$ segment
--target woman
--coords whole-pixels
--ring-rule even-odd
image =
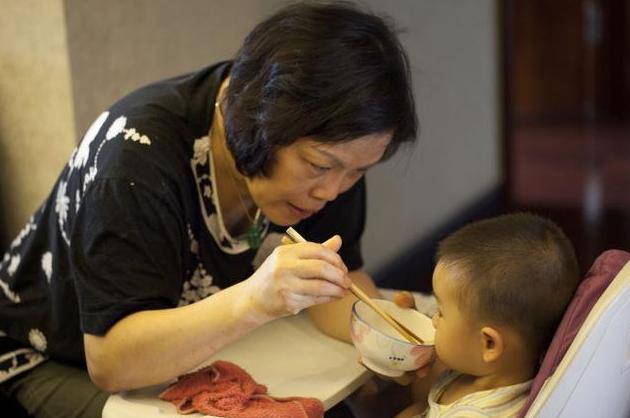
[[[258,25],[245,40],[234,61],[216,64],[200,71],[149,85],[126,96],[97,118],[70,159],[50,196],[11,245],[0,266],[0,330],[6,334],[0,341],[4,360],[1,388],[35,416],[99,416],[108,393],[165,382],[197,366],[222,347],[271,320],[311,307],[312,318],[326,333],[347,339],[347,327],[332,328],[330,317],[350,308],[349,277],[372,293],[375,288],[361,268],[360,240],[365,216],[365,171],[416,136],[416,119],[406,56],[395,36],[382,19],[346,4],[293,4]],[[278,247],[283,231],[291,224],[312,242]]]

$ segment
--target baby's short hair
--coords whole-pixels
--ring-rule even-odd
[[[572,244],[559,227],[548,219],[528,213],[514,213],[472,223],[450,235],[439,244],[436,260],[446,269],[455,268],[460,274],[456,275],[460,308],[468,315],[480,321],[504,325],[515,331],[530,344],[534,354],[542,354],[548,345],[568,304],[572,298],[580,279],[578,264]]]

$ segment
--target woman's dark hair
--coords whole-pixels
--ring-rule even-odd
[[[273,166],[277,149],[289,145],[302,137],[309,137],[322,142],[348,141],[365,135],[391,132],[393,137],[384,157],[392,155],[401,143],[415,140],[417,124],[408,59],[395,33],[383,18],[360,10],[353,4],[344,2],[324,3],[301,2],[289,6],[257,25],[246,38],[233,63],[223,108],[227,142],[240,171],[247,176],[268,175]]]

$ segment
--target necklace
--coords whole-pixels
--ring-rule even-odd
[[[237,192],[238,199],[250,224],[250,226],[245,234],[246,239],[251,249],[258,249],[262,241],[263,229],[261,221],[261,212],[259,208],[257,208],[256,213],[253,218],[252,218],[246,205],[242,197],[240,190],[237,185],[236,180],[230,170],[229,178],[230,177],[234,187]]]
[[[239,202],[249,222],[250,226],[245,233],[245,237],[250,248],[255,250],[259,248],[262,241],[264,229],[261,221],[262,219],[261,212],[258,207],[253,219],[244,201],[239,187],[230,167],[228,165],[226,160],[224,166],[229,175],[234,188],[236,191]],[[217,100],[215,103],[215,107],[219,113],[219,116],[222,117],[220,105]]]

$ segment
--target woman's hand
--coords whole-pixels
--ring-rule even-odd
[[[248,297],[255,312],[265,316],[274,318],[297,313],[303,309],[317,304],[329,302],[339,299],[347,295],[351,282],[347,275],[348,270],[337,252],[341,246],[341,239],[337,234],[322,244],[309,242],[278,246],[258,269],[247,281]]]

